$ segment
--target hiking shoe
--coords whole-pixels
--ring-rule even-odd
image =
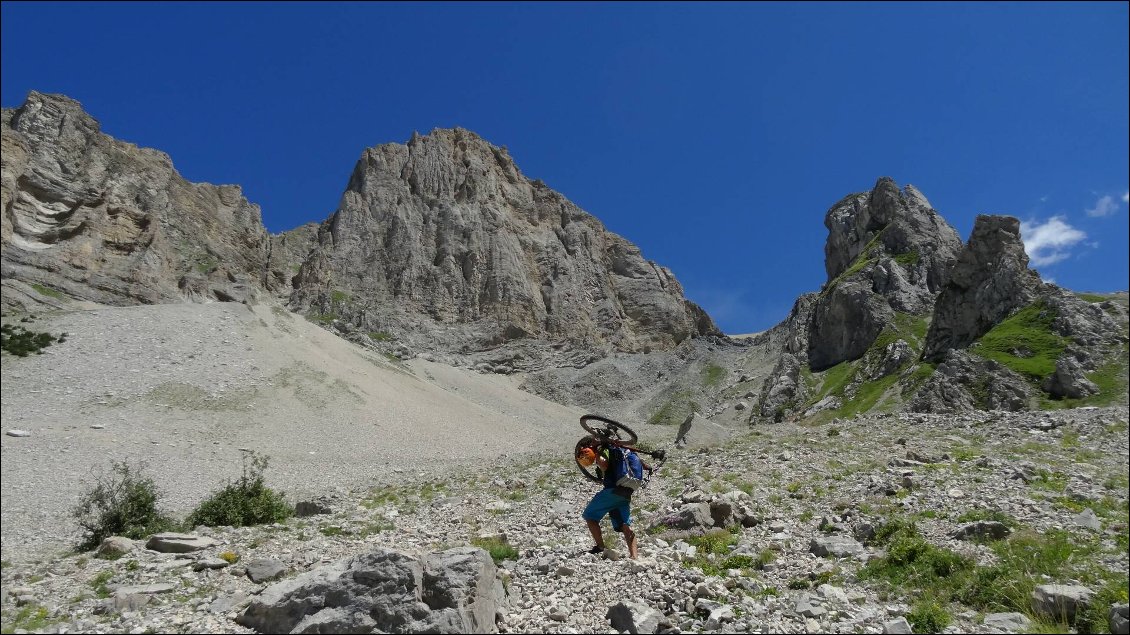
[[[590,549],[587,553],[592,554],[600,554],[604,551],[605,547],[597,545]]]

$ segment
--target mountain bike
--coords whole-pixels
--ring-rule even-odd
[[[578,468],[587,479],[598,482],[603,482],[603,472],[595,464],[589,467],[583,466],[577,458],[582,448],[593,445],[594,442],[603,447],[616,447],[633,451],[638,454],[653,457],[658,463],[653,467],[644,462],[644,467],[649,476],[667,456],[663,449],[649,451],[634,446],[638,440],[638,435],[626,425],[605,417],[590,414],[580,417],[580,425],[588,434],[577,442],[574,451],[574,457]]]

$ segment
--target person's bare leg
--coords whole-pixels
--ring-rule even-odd
[[[595,542],[597,547],[604,547],[603,535],[602,535],[598,521],[586,520],[586,524]]]
[[[622,526],[621,530],[628,549],[630,559],[636,559],[638,555],[638,546],[636,536],[630,526],[626,524]]]

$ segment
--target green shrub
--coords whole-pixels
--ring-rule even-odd
[[[282,494],[265,486],[263,474],[269,462],[266,456],[253,452],[244,456],[242,474],[237,481],[228,483],[221,489],[199,505],[188,517],[185,524],[191,528],[198,525],[239,527],[267,523],[281,522],[293,515],[294,510],[284,499]]]
[[[32,353],[41,354],[43,349],[55,342],[65,342],[66,332],[57,337],[45,332],[30,331],[19,325],[4,324],[0,329],[0,350],[22,358]]]
[[[134,539],[144,538],[152,534],[175,529],[176,525],[169,517],[161,513],[156,506],[161,495],[152,479],[142,475],[144,463],[132,469],[125,461],[112,463],[111,473],[96,476],[94,486],[84,493],[78,505],[71,511],[86,534],[79,547],[84,550],[95,548],[106,538],[112,536],[122,536]]]
[[[934,599],[922,599],[915,603],[911,608],[906,617],[911,626],[914,633],[938,633],[951,623],[951,618],[945,607]]]

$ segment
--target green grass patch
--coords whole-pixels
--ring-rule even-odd
[[[33,604],[29,604],[18,609],[10,622],[5,622],[0,632],[4,633],[27,632],[35,632],[45,628],[50,624],[48,607]]]
[[[906,617],[911,626],[914,633],[939,633],[952,622],[952,618],[943,603],[933,598],[926,597],[918,600],[912,606]]]
[[[305,316],[309,321],[321,324],[329,324],[341,317],[335,313],[312,313]]]
[[[690,414],[703,411],[700,405],[692,399],[692,392],[688,390],[682,390],[674,393],[648,420],[648,424],[663,425],[680,425]]]
[[[702,369],[701,373],[703,385],[707,387],[713,387],[719,385],[722,381],[726,374],[725,369],[715,364],[709,364]]]
[[[1096,294],[1086,293],[1076,293],[1075,295],[1079,298],[1085,301],[1092,303],[1101,303],[1109,299],[1105,296]]]
[[[916,249],[893,256],[894,261],[899,264],[909,268],[917,265],[921,258],[920,254]]]
[[[1068,343],[1067,339],[1053,332],[1052,326],[1057,314],[1040,300],[1019,311],[995,326],[969,349],[986,358],[991,359],[1028,378],[1039,381],[1055,372],[1055,362],[1064,351]]]
[[[374,341],[386,342],[395,339],[394,336],[387,332],[381,331],[374,331],[368,333],[369,338]]]
[[[1005,513],[998,510],[978,509],[965,510],[956,519],[957,523],[969,523],[981,521],[989,521],[998,522],[1003,524],[1011,529],[1016,529],[1019,525],[1015,518]]]
[[[877,405],[888,389],[898,381],[898,374],[891,374],[876,380],[863,383],[858,387],[855,397],[849,400],[845,400],[838,412],[840,417],[849,417],[869,411]]]
[[[341,305],[349,303],[351,300],[350,294],[339,290],[333,290],[331,293],[331,303],[335,305]]]
[[[35,283],[29,284],[37,293],[60,300],[66,300],[67,296],[60,291]]]
[[[1127,577],[1125,572],[1114,573],[1101,566],[1102,540],[1058,530],[1041,533],[1022,528],[1007,539],[989,544],[995,558],[992,565],[979,566],[973,560],[949,550],[932,545],[921,536],[912,522],[898,517],[878,529],[875,542],[886,546],[886,556],[867,563],[860,571],[859,578],[886,585],[890,591],[901,591],[909,595],[916,618],[910,621],[916,632],[944,628],[950,603],[959,603],[982,612],[1031,612],[1031,596],[1036,585],[1052,582],[1073,580],[1098,591],[1093,606],[1099,608],[1079,614],[1073,626],[1080,632],[1092,632],[1105,626],[1106,611],[1110,603],[1126,597]],[[963,518],[974,519],[972,512]]]
[[[816,402],[830,395],[835,396],[842,396],[844,391],[855,375],[855,365],[849,361],[845,361],[827,369],[818,375],[820,379],[820,389],[813,401]]]
[[[517,558],[518,554],[518,550],[507,542],[493,537],[491,538],[476,538],[471,540],[472,544],[488,551],[491,557],[496,564],[500,563],[505,560],[512,560]]]
[[[110,570],[104,570],[95,575],[89,582],[89,586],[93,589],[96,597],[101,598],[107,598],[111,595],[108,587],[108,583],[113,577],[113,572]]]

